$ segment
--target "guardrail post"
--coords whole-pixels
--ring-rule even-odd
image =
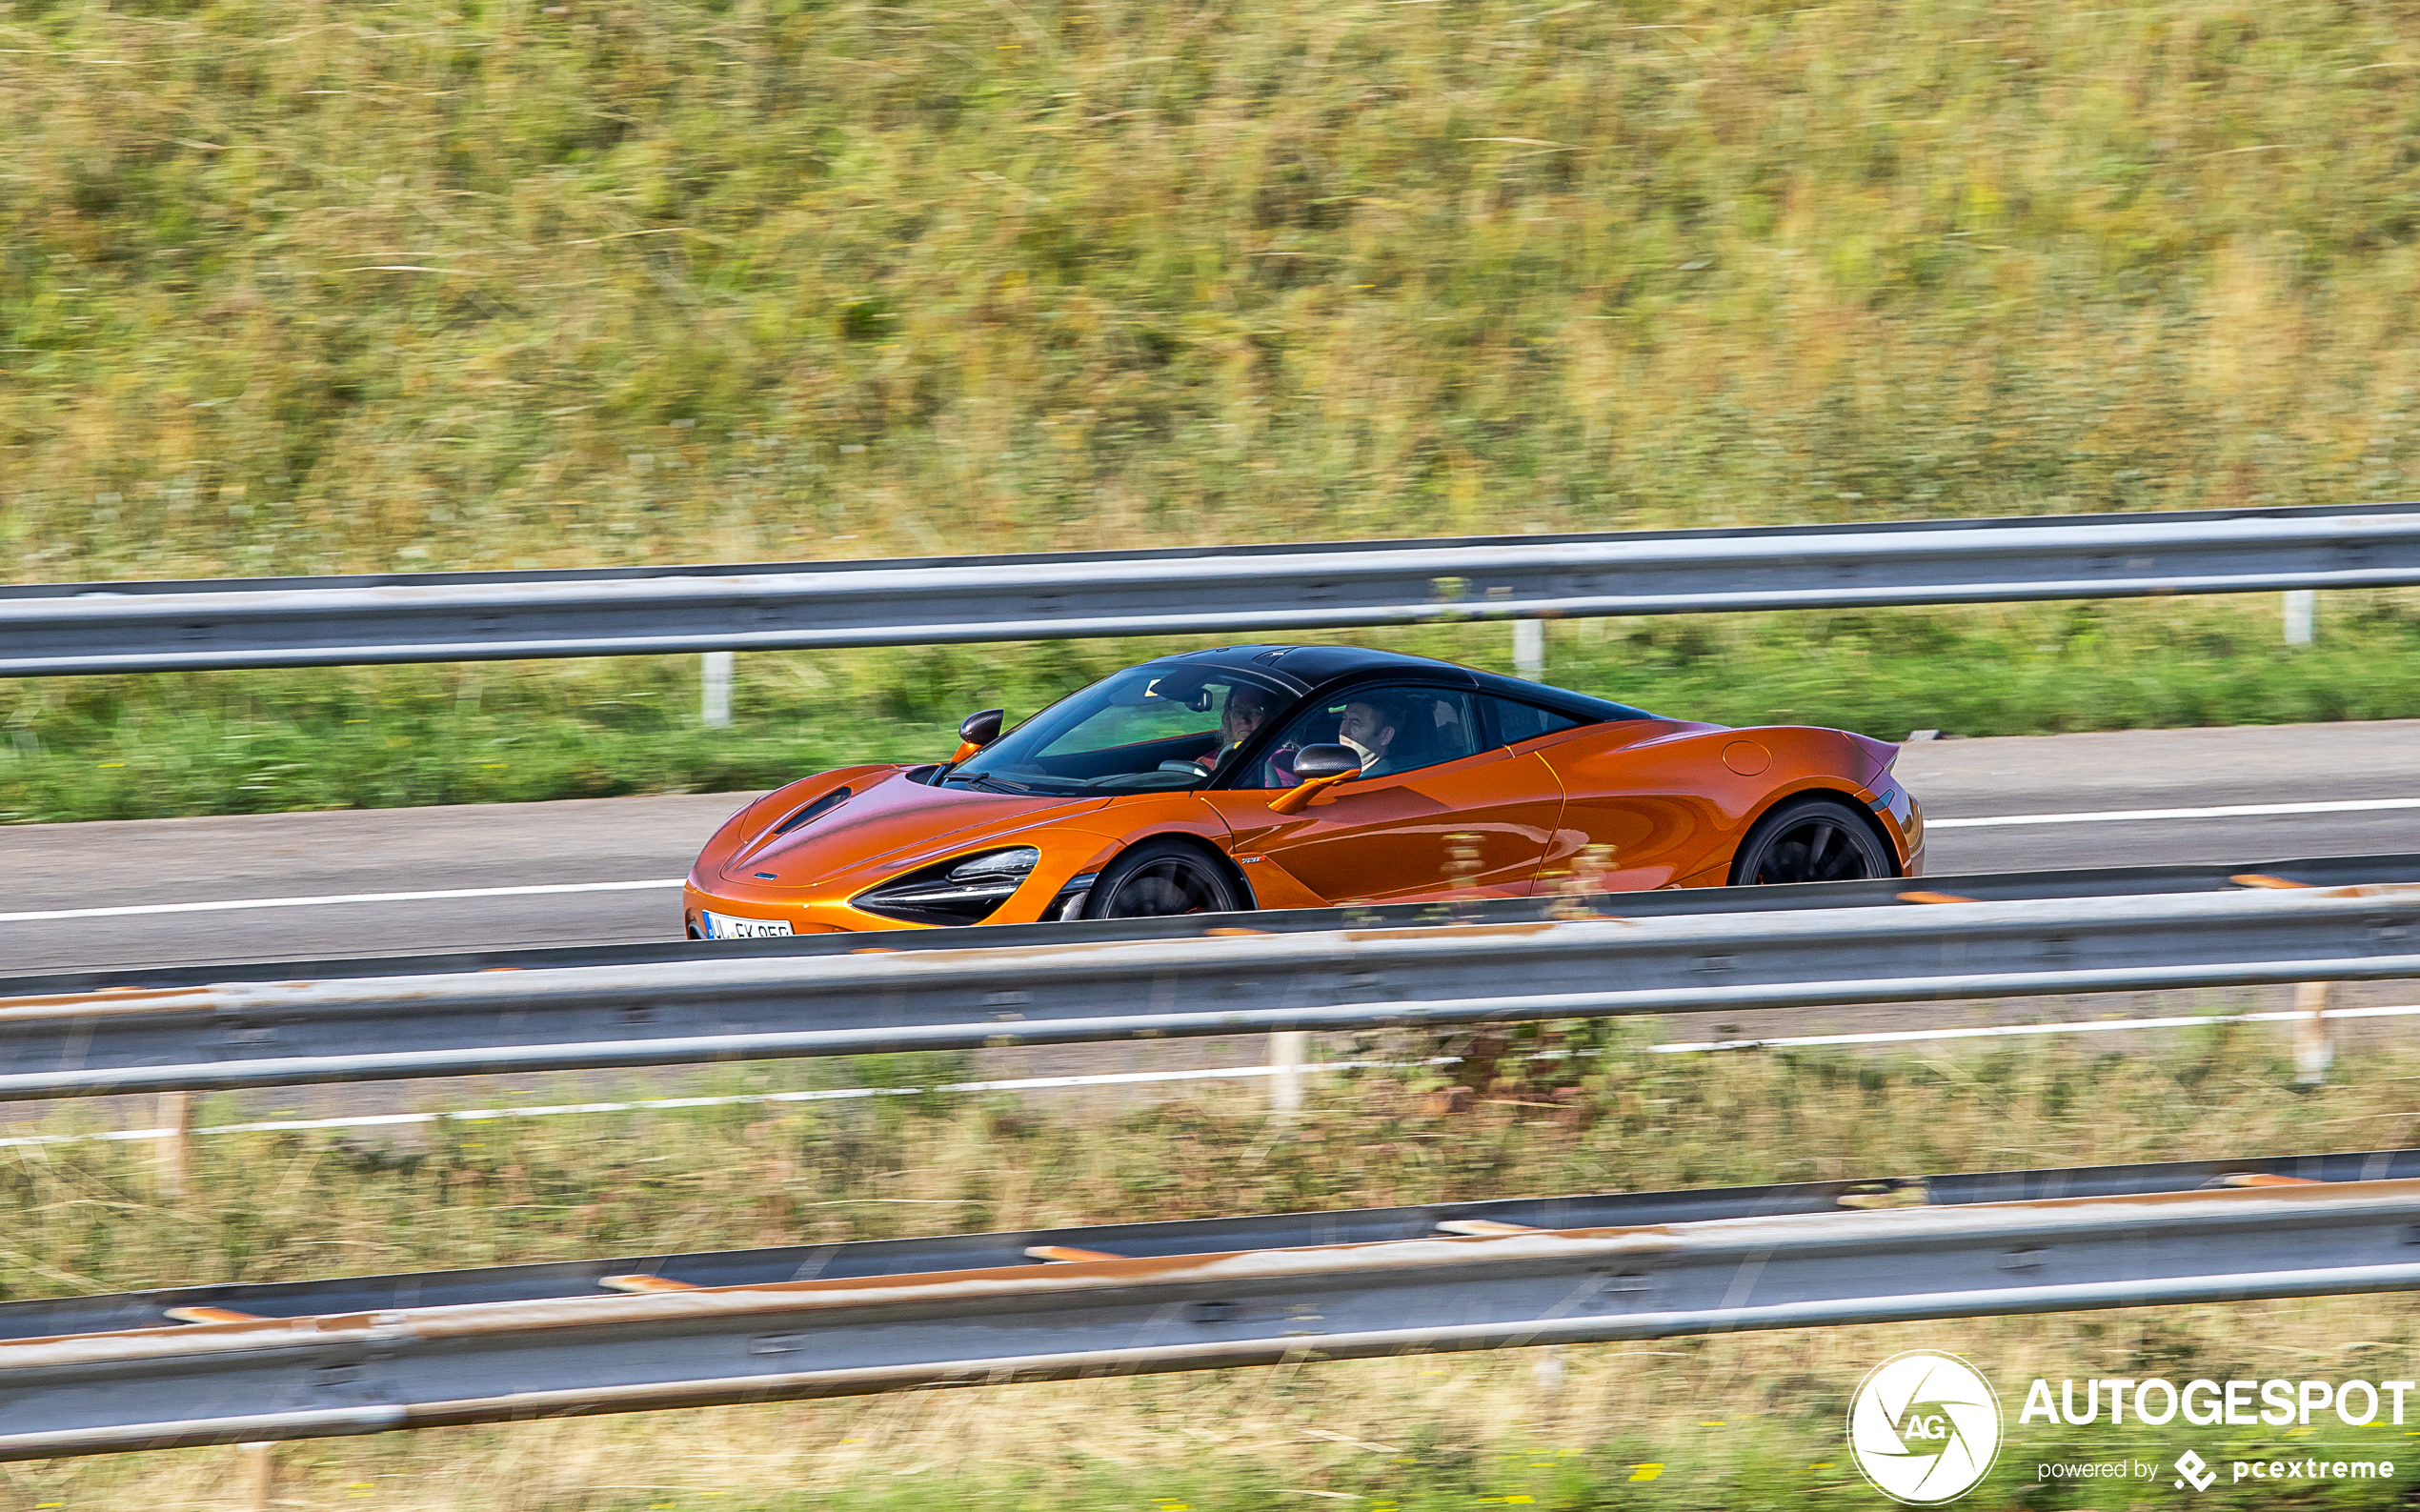
[[[1544,655],[1543,621],[1524,618],[1513,621],[1513,655],[1517,675],[1526,680],[1543,681]]]
[[[735,654],[729,651],[706,652],[701,655],[701,721],[707,728],[728,728],[731,723],[731,698]]]
[[[1270,1064],[1273,1068],[1270,1100],[1272,1113],[1281,1118],[1290,1118],[1300,1111],[1302,1099],[1302,1066],[1307,1057],[1307,1033],[1303,1031],[1273,1031],[1269,1037]]]
[[[2311,982],[2297,985],[2295,1008],[2300,1017],[2294,1020],[2295,1057],[2300,1083],[2313,1085],[2325,1082],[2333,1058],[2331,1028],[2325,1013],[2329,993],[2329,983]]]
[[[273,1502],[276,1478],[275,1451],[278,1445],[273,1441],[245,1442],[238,1445],[238,1482],[246,1512],[268,1512]]]
[[[195,1110],[192,1092],[174,1091],[158,1094],[156,1104],[157,1127],[164,1131],[155,1148],[155,1178],[159,1196],[166,1200],[183,1200],[190,1186],[192,1123]]]
[[[2289,645],[2307,645],[2313,642],[2315,628],[2315,590],[2291,590],[2284,593],[2284,641]]]
[[[1562,1391],[1565,1376],[1565,1365],[1561,1345],[1548,1345],[1539,1348],[1532,1371],[1533,1385],[1540,1417],[1550,1423],[1560,1415]]]

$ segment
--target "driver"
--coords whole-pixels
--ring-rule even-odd
[[[1375,696],[1352,699],[1346,706],[1339,726],[1339,739],[1361,758],[1361,776],[1367,777],[1395,770],[1387,759],[1404,720],[1392,700]]]
[[[1277,711],[1277,697],[1269,692],[1252,684],[1237,683],[1229,692],[1221,716],[1221,741],[1217,749],[1194,759],[1205,773],[1215,769],[1221,760],[1256,734]]]

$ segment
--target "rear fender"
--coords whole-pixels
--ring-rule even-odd
[[[1844,732],[1852,748],[1862,756],[1866,764],[1862,776],[1867,786],[1878,788],[1903,750],[1899,745],[1849,732]]]
[[[1825,794],[1841,798],[1858,812],[1873,834],[1885,843],[1902,876],[1914,875],[1914,854],[1895,816],[1883,802],[1883,795],[1871,787],[1848,783],[1832,776],[1809,776],[1796,779],[1776,789],[1746,819],[1728,847],[1720,864],[1700,870],[1680,885],[1723,885],[1747,835],[1767,816],[1790,800],[1808,794]],[[1716,878],[1710,882],[1699,880],[1710,874]]]

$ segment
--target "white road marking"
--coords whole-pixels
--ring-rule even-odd
[[[674,889],[684,886],[684,878],[566,884],[540,884],[505,887],[142,904],[59,910],[0,913],[0,923],[36,922],[68,919],[285,908]]]
[[[2183,1016],[1897,1031],[1662,1044],[1649,1047],[1650,1053],[1683,1053],[1747,1049],[1870,1044],[2163,1029],[2234,1023],[2287,1022],[2309,1019],[2308,1011],[2290,1010],[2230,1015]],[[2324,1011],[2327,1020],[2399,1017],[2420,1015],[2420,1005],[2393,1005]]]
[[[0,913],[0,924],[91,918],[303,907],[404,903],[462,899],[676,889],[684,885],[681,877],[642,880],[386,893],[141,904],[75,909]],[[2390,811],[2420,809],[2420,797],[1935,818],[1926,818],[1927,831],[2032,825],[2150,821]]]
[[[280,1119],[193,1128],[194,1136],[396,1126],[567,1115],[855,1099],[924,1094],[1045,1090],[1106,1085],[1271,1077],[1281,1071],[1274,1065],[981,1080],[924,1087],[856,1088],[625,1101],[350,1116],[309,1119]],[[0,1139],[0,1149],[81,1142],[151,1140],[170,1138],[172,1129],[145,1128],[79,1135],[38,1135]],[[1347,1061],[1309,1063],[1283,1069],[1305,1073],[1321,1073],[1401,1065],[1395,1062]],[[1439,1058],[1442,1064],[1457,1058]]]
[[[2420,798],[2391,798],[2384,799],[2323,801],[2294,803],[2022,815],[1973,817],[1926,818],[1926,831],[1935,830],[2011,826],[2262,816],[2420,809]]]

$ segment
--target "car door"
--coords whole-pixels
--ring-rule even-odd
[[[1486,740],[1476,696],[1469,690],[1412,683],[1354,688],[1301,713],[1246,777],[1255,787],[1204,794],[1234,831],[1234,854],[1256,879],[1276,867],[1320,903],[1416,898],[1464,892],[1484,896],[1524,895],[1555,831],[1563,798],[1559,782],[1536,753],[1515,753]],[[1358,705],[1384,708],[1394,735],[1369,776],[1331,787],[1297,815],[1273,815],[1267,805],[1291,785],[1283,756],[1305,745],[1344,743]],[[1264,895],[1282,891],[1255,882]]]

